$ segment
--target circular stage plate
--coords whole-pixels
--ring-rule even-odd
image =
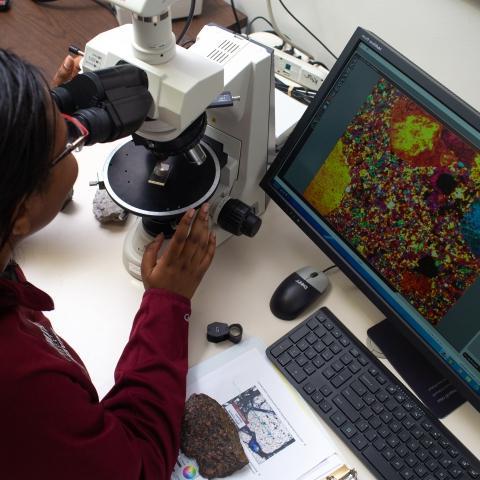
[[[218,157],[209,145],[204,142],[200,142],[207,156],[202,165],[197,165],[193,163],[183,154],[168,157],[171,167],[171,171],[165,186],[148,183],[148,181],[159,159],[143,146],[137,146],[131,141],[127,141],[112,152],[104,167],[103,178],[106,190],[115,202],[127,210],[140,216],[155,217],[167,217],[179,215],[189,209],[198,207],[212,196],[218,185],[220,177],[220,167]]]

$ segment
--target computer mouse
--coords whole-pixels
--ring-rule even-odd
[[[328,277],[320,270],[310,267],[304,267],[294,272],[283,280],[278,286],[271,297],[270,304],[270,311],[277,317],[284,320],[292,320],[296,318],[319,298],[327,289],[330,283]]]

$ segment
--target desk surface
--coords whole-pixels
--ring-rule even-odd
[[[112,148],[111,144],[88,147],[78,154],[80,173],[75,187],[74,202],[46,228],[20,246],[16,256],[31,281],[52,295],[57,307],[49,316],[58,332],[73,346],[83,359],[101,396],[105,394],[113,383],[114,367],[126,342],[143,290],[141,283],[131,277],[125,270],[122,263],[122,243],[133,217],[124,226],[104,227],[95,220],[92,211],[92,202],[96,187],[89,187],[88,182],[96,178],[97,167],[101,166]],[[264,215],[262,227],[255,238],[233,237],[218,247],[213,263],[193,300],[189,335],[190,365],[193,365],[230,346],[227,342],[223,344],[210,344],[205,340],[206,324],[215,321],[243,324],[245,336],[257,336],[268,345],[285,333],[322,304],[328,307],[364,342],[367,328],[382,319],[382,315],[358,289],[338,270],[331,272],[332,289],[303,317],[293,322],[278,321],[271,313],[268,306],[269,298],[280,281],[294,270],[307,265],[325,268],[332,263],[271,201]],[[480,458],[480,414],[469,404],[465,404],[443,421],[476,456]],[[374,478],[336,437],[331,435],[347,461],[358,467],[361,479]]]

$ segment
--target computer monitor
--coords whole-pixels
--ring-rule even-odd
[[[480,114],[457,97],[371,32],[358,28],[260,184],[270,196],[405,335],[407,339],[439,369],[476,408],[480,410]]]

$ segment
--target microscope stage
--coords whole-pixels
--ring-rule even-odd
[[[127,210],[139,216],[163,218],[177,216],[190,208],[196,208],[211,197],[219,184],[220,176],[220,164],[217,154],[208,144],[202,141],[201,144],[207,156],[206,160],[200,165],[195,164],[184,154],[169,156],[165,161],[170,167],[170,173],[164,186],[148,182],[159,158],[143,146],[137,146],[131,140],[117,147],[105,164],[103,182],[108,193],[114,201]]]

